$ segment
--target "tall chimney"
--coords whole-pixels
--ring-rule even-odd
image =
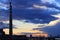
[[[9,20],[9,34],[11,37],[13,33],[12,24],[12,3],[11,2],[13,1],[10,0],[10,9]]]

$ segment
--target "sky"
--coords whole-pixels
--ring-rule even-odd
[[[59,29],[60,31],[60,26],[59,28],[60,24],[59,26],[60,22],[60,2],[59,4],[60,1],[58,0],[48,0],[50,1],[46,0],[12,0],[12,8],[13,22],[13,32],[16,36],[17,35],[28,33],[29,34],[30,33],[34,34],[35,33],[40,33],[38,34],[43,33],[48,34],[54,36],[59,35],[60,33]],[[0,28],[3,28],[6,33],[8,33],[9,23],[9,0],[0,0]]]

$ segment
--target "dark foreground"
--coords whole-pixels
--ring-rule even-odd
[[[60,38],[58,37],[31,37],[33,36],[29,37],[26,37],[26,35],[15,35],[11,36],[7,35],[0,35],[0,40],[60,40]]]

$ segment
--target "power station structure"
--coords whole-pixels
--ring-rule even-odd
[[[13,29],[12,24],[12,0],[9,0],[9,9],[10,7],[9,12],[10,10],[9,15],[9,35],[12,36],[13,32],[13,31],[12,27]],[[6,28],[4,27],[2,28],[0,27],[0,35],[1,35],[5,32],[2,30]],[[0,21],[0,26],[2,25],[5,25],[1,22]]]
[[[12,25],[13,27],[12,22],[12,0],[10,0],[10,9],[9,20],[9,34],[11,37],[13,33],[13,29]]]

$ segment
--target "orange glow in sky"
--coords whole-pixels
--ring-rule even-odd
[[[48,37],[48,34],[45,33],[43,31],[38,31],[38,30],[20,30],[20,29],[13,29],[13,33],[14,35],[31,35],[29,34],[30,32],[33,37],[36,37],[36,36],[39,37],[40,36]],[[9,34],[9,29],[4,29],[5,32],[5,34]],[[23,32],[27,33],[27,34],[23,34]],[[21,34],[22,33],[22,34]]]
[[[48,37],[48,34],[42,33],[38,34],[32,34],[32,36],[37,37],[35,36],[40,37],[38,36],[44,37]]]

